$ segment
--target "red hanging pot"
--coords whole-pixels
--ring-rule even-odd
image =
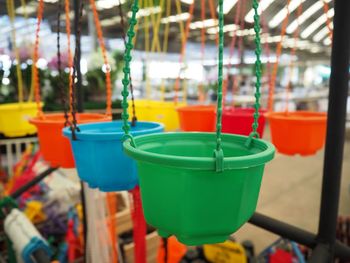
[[[223,109],[222,118],[222,132],[227,133],[244,135],[248,136],[252,130],[252,124],[254,120],[254,114],[255,108],[241,108],[227,107]],[[260,116],[259,116],[257,133],[258,132],[261,138],[262,138],[264,130],[266,120],[265,116],[266,110],[260,108],[259,112]]]
[[[267,114],[266,116],[269,121],[270,125],[272,141],[279,152],[284,154],[291,155],[299,154],[305,156],[314,154],[324,146],[326,131],[326,125],[327,117],[326,113],[306,111],[298,111],[296,112],[272,112]]]

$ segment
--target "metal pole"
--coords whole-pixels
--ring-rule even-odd
[[[250,218],[249,223],[290,240],[296,241],[298,243],[306,246],[310,248],[318,247],[317,240],[317,235],[310,232],[297,227],[275,219],[264,215],[259,213],[254,213],[254,215]],[[336,241],[335,246],[335,255],[339,258],[343,260],[350,260],[350,247],[349,247],[338,241]],[[325,247],[321,246],[323,248]]]
[[[346,115],[346,108],[348,92],[349,70],[350,44],[350,1],[346,0],[334,0],[334,6],[335,14],[334,18],[333,43],[331,57],[331,69],[328,110],[327,131],[324,161],[321,202],[318,234],[319,242],[328,244],[330,256],[329,262],[333,262],[334,246],[336,239],[336,230],[340,190],[343,155]]]
[[[25,192],[36,185],[45,178],[53,172],[59,168],[56,167],[49,167],[49,168],[37,176],[32,180],[26,184],[17,189],[16,191],[11,194],[11,197],[15,199],[19,197]]]

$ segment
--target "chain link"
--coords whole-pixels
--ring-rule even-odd
[[[135,126],[137,121],[135,105],[134,92],[131,75],[129,74],[130,87],[132,106],[132,117],[131,124],[133,127]],[[122,4],[121,0],[119,0],[118,11],[119,9],[119,15],[121,20],[122,36],[125,47],[127,43],[125,30],[124,15],[123,11]]]
[[[123,126],[122,128],[125,134],[123,140],[128,138],[132,140],[132,144],[134,144],[133,139],[129,132],[130,132],[130,126],[128,121],[129,117],[127,110],[128,108],[128,103],[127,99],[129,94],[128,89],[130,82],[130,63],[132,58],[131,55],[131,51],[133,47],[132,40],[135,35],[134,28],[137,23],[136,15],[139,9],[138,4],[138,0],[134,0],[132,8],[132,15],[129,22],[129,28],[127,33],[128,39],[126,44],[126,48],[124,58],[125,63],[123,68],[124,76],[122,82],[123,86],[122,97],[123,95],[122,106],[123,111],[122,114]]]
[[[255,73],[256,77],[255,90],[255,100],[254,107],[255,111],[253,116],[254,120],[252,126],[253,131],[250,134],[245,146],[249,147],[252,141],[253,136],[254,137],[259,138],[259,135],[257,131],[258,125],[259,114],[260,104],[260,99],[261,95],[260,91],[261,85],[261,77],[262,73],[261,68],[261,60],[260,58],[262,50],[261,48],[260,31],[261,30],[260,23],[260,17],[258,13],[259,0],[253,0],[254,18],[255,43],[256,46],[255,51],[256,58],[255,65]]]
[[[67,104],[66,99],[66,94],[67,96],[63,82],[62,69],[61,53],[60,38],[60,31],[61,23],[60,18],[62,9],[62,5],[61,0],[59,0],[57,3],[57,54],[57,59],[58,79],[58,84],[57,82],[59,89],[61,98],[61,102],[63,107],[65,123],[64,124],[65,127],[70,125],[70,121],[69,120]]]
[[[216,148],[214,152],[214,156],[216,159],[216,172],[223,172],[223,164],[224,156],[221,143],[222,143],[221,135],[222,127],[222,100],[223,78],[223,61],[224,39],[224,34],[223,29],[224,25],[223,4],[223,0],[219,0],[219,37],[218,68],[218,87],[217,102],[216,125]]]
[[[81,37],[82,23],[82,19],[84,7],[84,3],[85,2],[81,1],[79,7],[78,24],[76,34],[76,42],[75,49],[73,66],[72,81],[73,86],[72,87],[71,98],[72,120],[71,130],[72,132],[72,139],[77,140],[75,131],[80,131],[79,127],[77,125],[76,110],[77,112],[76,105],[76,91],[78,87],[77,83],[76,82],[76,77],[78,76],[77,67],[78,63],[80,63],[80,59],[79,61],[78,58],[81,53]]]

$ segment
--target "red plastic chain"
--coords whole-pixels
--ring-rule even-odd
[[[131,209],[131,213],[133,222],[133,237],[135,245],[134,253],[135,263],[146,263],[146,237],[147,227],[143,212],[139,186],[137,186],[132,190],[130,191],[132,198],[132,203],[133,205]]]
[[[95,0],[90,0],[90,3],[93,13],[98,38],[101,49],[104,62],[104,63],[106,67],[106,93],[107,97],[106,102],[106,114],[110,116],[112,115],[112,92],[111,77],[110,73],[111,69],[108,61],[106,48],[105,45],[103,36],[102,29],[99,18],[95,2]]]
[[[43,0],[39,0],[38,10],[37,15],[37,24],[35,36],[35,42],[33,56],[33,65],[34,63],[33,70],[33,76],[32,74],[35,94],[35,98],[37,106],[38,114],[39,117],[43,117],[42,105],[41,102],[40,83],[40,79],[38,69],[36,63],[37,65],[39,54],[38,56],[39,48],[39,35],[41,22],[43,18],[44,2]]]
[[[288,75],[288,80],[286,88],[286,104],[285,111],[288,112],[289,97],[290,93],[292,76],[294,67],[294,62],[293,57],[295,56],[296,52],[298,38],[300,30],[300,25],[299,18],[302,13],[303,8],[302,6],[302,2],[301,0],[297,10],[297,18],[296,16],[297,22],[297,27],[293,35],[294,39],[294,44],[291,50],[290,54],[291,58],[290,63],[290,71]]]
[[[243,0],[241,16],[240,21],[240,28],[242,31],[242,35],[239,39],[238,48],[238,57],[240,61],[240,65],[242,61],[241,61],[243,50],[243,32],[245,28],[244,25],[245,5],[244,6],[245,0]],[[233,83],[233,95],[238,89],[239,83],[237,77]],[[232,100],[232,105],[234,105],[234,100]]]
[[[332,40],[333,31],[331,25],[331,20],[328,15],[329,7],[328,2],[325,1],[327,0],[323,0],[323,6],[324,12],[326,16],[327,20],[326,21],[327,27],[329,31],[328,34],[329,32],[329,38]]]
[[[282,50],[282,46],[288,23],[290,12],[289,13],[289,8],[290,0],[287,0],[287,7],[286,5],[287,11],[287,15],[284,19],[282,24],[281,35],[281,41],[277,44],[276,53],[276,61],[273,66],[271,77],[271,82],[269,91],[268,106],[268,111],[273,111],[274,93],[275,89],[275,85],[278,68],[279,64],[279,60]]]
[[[237,35],[236,31],[233,31],[233,35],[231,40],[229,54],[229,63],[228,61],[227,69],[228,73],[227,73],[223,88],[223,106],[225,105],[227,90],[228,83],[229,79],[229,71],[232,65],[231,60],[234,54],[236,45]],[[241,17],[241,5],[243,0],[238,0],[234,22],[235,25],[238,25],[240,17]]]
[[[182,45],[180,54],[180,58],[179,62],[180,66],[181,67],[184,59],[186,47],[187,42],[189,33],[190,25],[191,23],[194,10],[194,6],[195,0],[194,0],[189,9],[189,18],[186,23],[185,34],[185,40]],[[175,104],[178,102],[178,95],[180,80],[180,73],[175,82],[174,88],[175,92],[174,100]],[[181,73],[181,68],[180,70]]]

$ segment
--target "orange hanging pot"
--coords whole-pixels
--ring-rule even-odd
[[[43,114],[43,116],[33,118],[29,120],[30,123],[36,126],[38,133],[38,137],[40,148],[40,150],[45,161],[49,162],[52,167],[58,166],[64,168],[74,168],[75,166],[74,160],[70,143],[68,138],[64,137],[61,130],[65,127],[65,118],[63,113],[54,113],[52,114]],[[101,122],[110,121],[111,117],[104,114],[86,113],[77,113],[76,117],[78,124],[97,122]]]
[[[190,106],[179,107],[177,110],[179,115],[180,125],[180,129],[183,131],[194,131],[211,132],[215,131],[215,126],[216,114],[215,116],[216,107],[213,105],[192,105]]]
[[[326,113],[306,111],[298,111],[294,112],[271,112],[265,115],[269,121],[271,132],[272,142],[280,153],[291,155],[299,154],[303,156],[312,155],[314,154],[324,146],[326,131],[326,127],[327,117]]]

